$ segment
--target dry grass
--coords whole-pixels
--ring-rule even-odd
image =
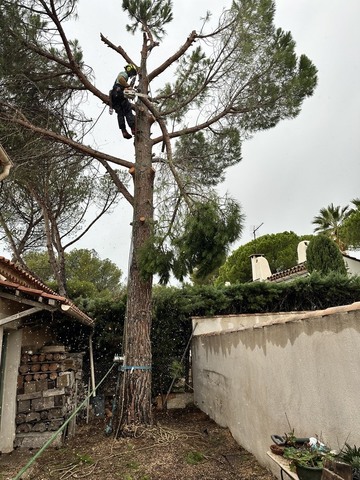
[[[196,480],[238,480],[274,480],[273,475],[258,464],[254,457],[236,443],[227,429],[221,428],[200,411],[194,408],[184,410],[172,411],[156,415],[155,425],[149,429],[137,429],[134,437],[116,439],[104,436],[104,424],[98,421],[88,425],[79,426],[75,437],[71,439],[62,447],[58,449],[50,448],[39,457],[26,478],[37,480],[66,480],[70,479],[113,480],[175,480],[179,479]],[[0,480],[11,480],[27,462],[32,452],[17,450],[13,454],[0,456]]]

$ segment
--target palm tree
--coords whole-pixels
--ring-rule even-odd
[[[312,223],[318,226],[313,231],[317,233],[322,233],[327,235],[335,241],[341,251],[343,251],[346,249],[346,245],[342,239],[341,240],[340,228],[345,219],[354,211],[349,208],[349,205],[345,206],[346,207],[335,206],[331,203],[327,208],[322,208],[317,216],[313,219]],[[353,202],[356,207],[359,199],[355,199]]]
[[[354,208],[353,211],[356,210],[354,211],[360,210],[360,198],[356,198],[352,200],[351,199],[351,203],[355,206],[355,210]]]

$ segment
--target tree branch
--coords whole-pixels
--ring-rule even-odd
[[[15,114],[11,115],[6,113],[5,109],[10,107],[6,104],[0,101],[0,107],[5,107],[0,112],[0,118],[11,123],[19,125],[44,137],[49,138],[59,143],[65,144],[78,152],[95,159],[108,161],[127,168],[133,167],[134,163],[121,159],[112,156],[93,149],[92,148],[79,143],[67,137],[44,128],[38,127],[33,124],[23,115],[17,110],[12,108]]]
[[[103,42],[104,43],[110,48],[112,49],[121,55],[127,63],[134,63],[132,60],[121,46],[116,46],[110,41],[101,33],[100,32],[100,37]]]
[[[104,208],[88,225],[82,232],[80,235],[68,243],[63,247],[64,250],[72,245],[81,239],[90,229],[106,212],[110,206],[110,204],[106,209]]]
[[[1,173],[0,174],[0,181],[4,180],[9,174],[10,170],[13,165],[5,150],[4,149],[0,143],[0,164],[1,164],[3,168]]]
[[[10,244],[12,252],[13,252],[13,256],[20,264],[24,263],[22,259],[21,254],[16,246],[16,243],[14,242],[14,238],[9,228],[8,227],[6,222],[0,210],[0,225],[1,225]]]
[[[97,97],[102,100],[105,104],[109,103],[108,95],[104,94],[93,85],[84,74],[81,69],[79,65],[75,60],[70,47],[68,40],[61,23],[57,15],[53,0],[51,0],[51,11],[44,0],[41,0],[41,4],[42,4],[47,14],[51,19],[54,23],[60,36],[68,58],[69,60],[68,68],[78,77],[79,81],[83,84],[85,88],[91,92]],[[58,58],[54,56],[54,61],[58,62]]]
[[[192,31],[186,41],[180,48],[177,52],[170,57],[161,65],[150,73],[149,73],[148,77],[149,83],[156,77],[158,76],[164,71],[172,64],[180,58],[188,49],[196,39],[198,35],[197,35],[196,31]]]
[[[121,181],[116,173],[107,162],[101,159],[97,160],[102,164],[109,174],[112,179],[118,190],[130,204],[133,207],[134,199],[133,197],[127,189],[125,185]]]

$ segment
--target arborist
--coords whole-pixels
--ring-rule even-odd
[[[110,105],[110,114],[113,108],[117,114],[118,124],[124,138],[127,139],[131,139],[133,134],[135,136],[135,117],[132,111],[131,104],[124,94],[124,89],[132,89],[134,84],[137,73],[137,67],[133,64],[129,64],[125,66],[125,70],[119,73],[112,89],[109,93]],[[131,130],[132,135],[127,131],[126,127],[125,118]],[[129,85],[129,78],[134,78]]]

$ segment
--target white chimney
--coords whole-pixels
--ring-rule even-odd
[[[307,258],[306,256],[306,252],[309,242],[308,240],[304,240],[306,241],[302,241],[298,244],[297,251],[298,260],[297,261],[298,264],[305,262],[306,262]]]
[[[267,260],[262,254],[253,254],[255,255],[251,255],[252,275],[253,281],[265,281],[270,275],[271,277],[271,272],[268,261]]]

